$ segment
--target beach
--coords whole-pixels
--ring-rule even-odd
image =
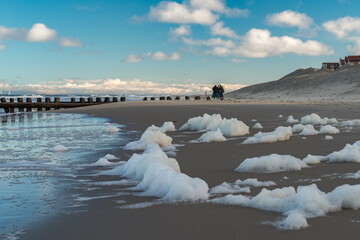
[[[189,118],[210,114],[219,114],[226,118],[237,118],[250,127],[250,134],[237,137],[229,137],[226,142],[194,143],[189,141],[199,138],[204,132],[177,131],[165,133],[172,138],[177,150],[174,157],[179,164],[182,172],[191,177],[197,177],[203,180],[212,188],[224,182],[234,182],[238,179],[256,178],[260,181],[272,181],[277,184],[267,189],[304,186],[315,183],[320,190],[326,193],[343,184],[357,185],[360,180],[341,177],[346,174],[358,172],[360,163],[321,163],[296,171],[285,171],[268,173],[258,172],[237,172],[233,170],[245,159],[273,154],[289,155],[302,159],[309,155],[327,155],[359,140],[360,127],[340,128],[340,133],[333,135],[333,141],[324,140],[324,135],[303,136],[293,136],[287,141],[271,143],[240,144],[247,138],[259,131],[251,127],[257,122],[261,123],[263,132],[270,132],[280,126],[293,126],[286,123],[287,116],[291,115],[298,119],[313,112],[322,117],[335,118],[339,120],[359,119],[360,111],[356,103],[275,103],[219,101],[163,101],[134,102],[116,103],[55,111],[59,113],[77,113],[110,119],[110,121],[124,126],[121,130],[131,133],[132,141],[137,140],[146,129],[153,124],[160,127],[164,122],[172,121],[178,130]],[[356,239],[359,234],[360,215],[358,211],[348,209],[328,213],[324,216],[307,219],[309,226],[299,230],[281,230],[274,227],[273,223],[283,218],[282,213],[241,206],[218,204],[207,201],[183,202],[159,202],[153,197],[142,197],[131,195],[115,195],[127,187],[114,185],[105,185],[88,192],[88,196],[99,196],[107,194],[108,197],[91,199],[75,213],[69,214],[60,212],[39,221],[35,220],[18,238],[23,239],[291,239]],[[121,180],[118,176],[93,175],[99,168],[90,167],[83,170],[79,179],[95,182]],[[143,152],[120,148],[109,151],[123,162],[128,160],[133,154]],[[254,196],[260,192],[263,187],[252,187],[249,196]],[[126,208],[139,203],[143,204],[138,207]],[[156,203],[146,207],[143,203]]]

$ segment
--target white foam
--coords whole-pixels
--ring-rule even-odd
[[[51,149],[55,152],[61,152],[69,150],[68,149],[68,148],[62,145],[58,145],[54,147]]]
[[[260,132],[256,134],[252,137],[247,138],[242,144],[246,144],[265,143],[271,143],[289,140],[292,135],[292,132],[291,127],[280,127],[282,126],[278,127],[272,132],[270,132],[264,133]]]
[[[160,128],[153,125],[147,128],[138,141],[134,141],[129,143],[125,146],[125,149],[133,149],[131,150],[140,149],[145,149],[147,148],[149,144],[157,143],[160,147],[163,147],[170,146],[172,142],[172,138],[168,136],[163,132],[165,132],[169,129],[172,129],[171,123],[173,125],[172,121],[169,123],[164,123],[163,127]]]
[[[162,131],[160,132],[165,133],[169,131],[175,131],[176,129],[174,123],[170,121],[166,122],[165,121],[161,127],[158,127],[154,125],[151,126],[147,129],[154,131]]]
[[[306,127],[305,126],[301,124],[297,124],[292,127],[292,132],[294,133],[298,133],[302,131],[304,131],[302,130]]]
[[[255,119],[250,120],[253,122],[257,122],[257,120]]]
[[[309,136],[318,135],[319,133],[318,131],[314,129],[313,125],[308,124],[306,125],[305,125],[303,129],[299,134],[301,136]]]
[[[117,126],[112,126],[110,125],[106,127],[106,132],[109,133],[118,133],[119,132],[119,128],[115,127]]]
[[[115,156],[111,154],[108,154],[103,157],[104,158],[108,160],[115,160],[120,159]]]
[[[353,144],[352,145],[348,144],[341,150],[340,151],[336,151],[326,156],[329,162],[360,162],[360,141],[358,141]]]
[[[272,154],[266,156],[250,158],[246,159],[234,170],[240,172],[270,172],[293,171],[298,171],[302,169],[308,167],[306,163],[303,162],[299,159],[289,155],[284,155]]]
[[[272,181],[258,181],[258,179],[256,178],[250,178],[243,180],[243,181],[239,179],[235,181],[235,185],[236,184],[243,186],[260,187],[267,187],[276,185],[276,183]]]
[[[330,125],[324,125],[326,126],[322,126],[319,131],[319,134],[336,134],[340,133],[340,130],[337,128]]]
[[[326,160],[326,157],[317,155],[314,155],[308,154],[307,157],[305,157],[302,161],[309,165],[318,164]]]
[[[93,164],[93,166],[100,167],[105,167],[113,165],[113,163],[109,161],[110,160],[104,158],[100,158],[98,161]]]
[[[191,201],[204,200],[208,198],[208,185],[202,180],[198,178],[192,178],[187,175],[180,172],[180,168],[176,160],[167,156],[157,144],[150,144],[143,154],[135,154],[123,165],[108,171],[104,171],[103,174],[117,175],[118,174],[133,180],[138,180],[139,184],[135,187],[131,188],[133,190],[139,190],[144,191],[138,195],[145,196],[152,196],[161,197],[162,200],[177,201]]]
[[[255,129],[262,129],[263,128],[261,124],[260,123],[256,123],[253,127]]]
[[[203,134],[197,141],[202,142],[221,142],[226,141],[226,138],[225,138],[219,128],[215,131],[209,131]]]
[[[278,115],[279,118],[283,118],[283,115],[279,114],[281,115]]]
[[[327,135],[323,138],[326,140],[333,140],[333,136]]]
[[[228,119],[222,118],[220,114],[215,114],[211,115],[205,114],[201,117],[202,116],[191,118],[179,129],[182,130],[194,130],[198,131],[205,130],[215,130],[220,129],[224,136],[241,136],[249,134],[249,127],[242,122],[235,118]]]
[[[250,188],[248,187],[240,187],[238,184],[232,183],[223,182],[223,183],[210,189],[210,191],[209,191],[211,195],[223,194],[236,193],[250,193]]]
[[[356,126],[360,126],[360,119],[356,119],[352,120],[349,120],[341,122],[341,125],[346,126],[351,126],[349,127]]]
[[[351,174],[347,174],[345,178],[360,179],[360,170],[355,173]]]
[[[306,218],[311,218],[323,216],[330,212],[340,211],[341,209],[348,208],[355,210],[359,209],[360,205],[360,185],[343,185],[336,188],[333,191],[326,194],[317,188],[316,184],[305,186],[299,186],[296,191],[294,187],[288,187],[271,190],[264,189],[257,195],[251,198],[240,195],[229,195],[211,200],[212,202],[230,205],[237,205],[272,211],[280,212],[287,217],[283,220],[275,224],[276,227],[283,229],[299,229],[307,226]]]
[[[291,115],[289,116],[288,117],[286,123],[292,124],[299,123],[299,120],[297,119],[293,119],[295,118]]]
[[[292,212],[285,218],[281,221],[275,223],[275,226],[280,229],[285,230],[297,230],[308,227],[309,226],[305,217],[299,213],[297,212]]]
[[[314,113],[307,115],[301,118],[300,123],[304,125],[308,124],[317,125],[335,124],[339,123],[338,122],[335,118],[332,118],[330,119],[326,117],[322,119],[320,116]]]

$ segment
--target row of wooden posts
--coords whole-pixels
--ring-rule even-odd
[[[83,98],[84,97],[79,98],[79,101],[76,101],[76,98],[71,98],[70,102],[60,102],[60,97],[55,97],[52,102],[50,97],[44,99],[46,100],[43,103],[43,98],[37,98],[35,103],[32,100],[32,98],[17,98],[17,102],[15,102],[15,98],[9,98],[9,102],[7,102],[6,98],[2,96],[0,103],[0,108],[3,108],[6,113],[13,113],[16,107],[20,113],[25,111],[30,112],[34,109],[37,109],[37,111],[41,111],[44,109],[47,111],[52,109],[69,108],[79,107],[93,105],[108,103],[113,102],[118,102],[118,101],[122,102],[126,101],[126,97],[120,97],[120,99],[117,97],[105,97],[103,101],[101,97],[96,97],[96,100],[94,101],[93,97]],[[172,96],[161,96],[158,100],[172,100]],[[144,101],[151,100],[156,100],[155,97],[144,97],[143,99]],[[201,100],[201,96],[195,96],[193,100]],[[190,96],[185,96],[184,100],[190,100]],[[176,96],[174,100],[180,100],[180,96]],[[211,100],[211,98],[207,96],[206,100]]]
[[[160,99],[158,100],[172,100],[172,97],[171,96],[167,96],[167,97],[162,96],[158,98]],[[143,101],[152,100],[156,100],[155,97],[145,97],[144,96]],[[201,97],[200,96],[196,96],[195,95],[194,100],[201,100]],[[180,97],[181,96],[177,96],[176,95],[175,100],[181,100]],[[190,97],[189,96],[185,96],[184,100],[185,99],[186,100],[190,100]],[[211,99],[209,96],[205,99],[207,100],[211,100]]]
[[[42,111],[44,107],[47,111],[51,109],[70,108],[84,106],[94,105],[108,103],[113,102],[117,102],[119,101],[118,97],[105,97],[103,102],[101,97],[96,97],[96,100],[94,101],[93,97],[83,98],[79,98],[79,100],[77,103],[76,98],[71,98],[71,102],[60,102],[60,97],[55,97],[53,101],[51,101],[51,98],[45,98],[45,100],[43,103],[43,98],[37,98],[36,102],[32,102],[32,98],[25,98],[17,98],[17,102],[15,102],[15,98],[10,98],[8,103],[3,96],[0,103],[0,108],[4,108],[5,113],[13,113],[15,110],[15,108],[18,108],[19,112],[24,112],[25,108],[27,112],[31,112],[33,108],[38,110],[36,111]],[[120,97],[120,102],[126,101],[126,97]]]

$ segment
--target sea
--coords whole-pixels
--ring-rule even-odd
[[[80,114],[73,114],[46,112],[34,112],[16,113],[10,114],[0,113],[0,239],[14,239],[20,234],[24,227],[35,221],[64,210],[64,208],[70,209],[78,203],[72,194],[66,194],[67,190],[79,187],[75,180],[83,168],[94,163],[101,157],[112,151],[125,145],[128,140],[126,132],[122,130],[123,126],[113,123],[109,119]],[[62,102],[69,101],[73,97],[90,97],[86,95],[52,96],[44,95],[24,95],[20,96],[5,96],[9,97],[32,97],[34,100],[39,97],[60,97]],[[127,96],[127,100],[135,101],[142,99],[142,96]]]

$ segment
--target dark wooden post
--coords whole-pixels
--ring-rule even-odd
[[[180,96],[176,96],[175,99],[176,100],[180,100]]]
[[[190,100],[190,97],[189,96],[185,96],[185,100]]]
[[[120,100],[122,102],[126,101],[126,97],[121,97]]]
[[[165,100],[165,97],[162,96],[158,99],[161,100]]]
[[[208,95],[206,99],[208,100],[212,100],[211,99]]]
[[[147,101],[147,97],[145,97],[144,96],[143,101]]]
[[[18,103],[23,103],[23,98],[17,98]],[[24,112],[24,107],[20,107],[18,108],[19,112]]]
[[[37,103],[42,103],[42,98],[37,98]],[[42,107],[38,107],[37,110],[38,111],[42,111]]]
[[[72,97],[74,98],[71,98],[71,103],[75,103],[76,102],[76,98]]]
[[[88,103],[93,103],[93,98],[92,97],[88,97]]]
[[[96,101],[97,103],[101,103],[101,97],[96,97]]]
[[[82,97],[78,100],[80,100],[80,103],[85,103],[85,99]]]
[[[109,97],[105,97],[104,102],[106,103],[110,103],[110,98]]]
[[[195,100],[200,100],[201,99],[200,96],[195,96]]]
[[[113,97],[113,102],[118,102],[118,97]]]
[[[6,103],[6,98],[2,97],[1,99],[1,103]],[[9,108],[4,108],[5,113],[8,113],[9,112]]]
[[[155,97],[151,97],[151,100],[155,100]]]
[[[49,98],[45,98],[45,103],[47,103],[45,110],[46,108],[46,112],[47,111],[51,109],[50,107],[51,99]]]
[[[10,113],[14,113],[14,108],[12,107],[9,108],[10,112]],[[10,103],[14,103],[14,98],[10,98]]]
[[[169,96],[165,99],[168,100],[172,100],[172,98],[173,97]]]
[[[32,98],[26,98],[26,103],[32,103]],[[32,110],[32,108],[31,107],[27,107],[26,111],[29,112],[33,111]]]
[[[54,103],[60,103],[60,99],[61,98],[58,97],[54,98]],[[54,109],[61,109],[59,107],[55,107]]]

